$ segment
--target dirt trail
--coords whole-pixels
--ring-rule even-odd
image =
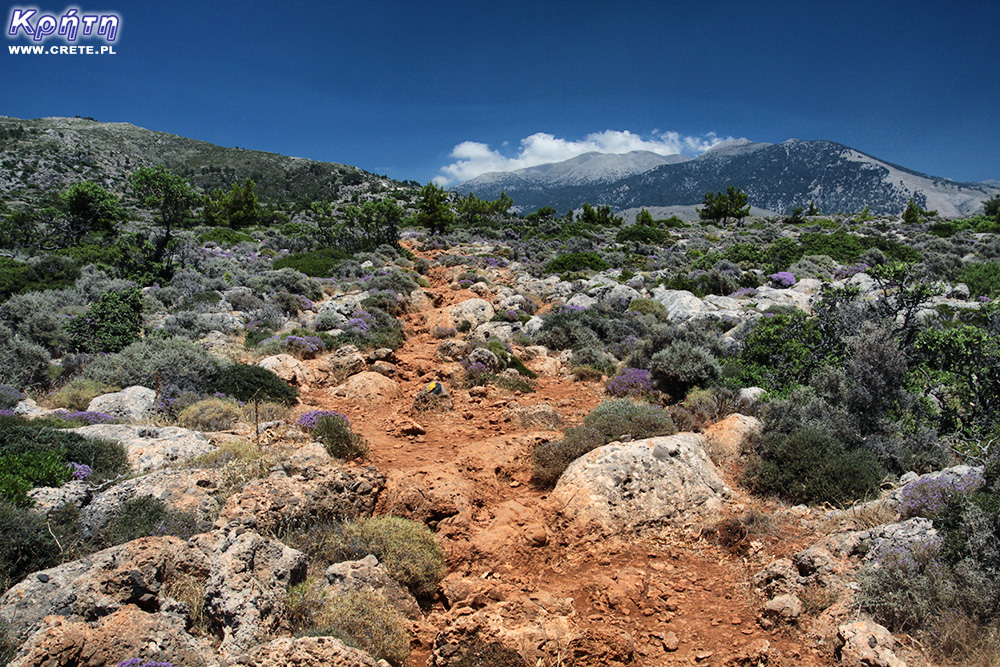
[[[763,630],[757,623],[760,602],[748,592],[748,577],[769,561],[773,554],[795,548],[794,535],[762,537],[752,561],[734,556],[698,536],[698,530],[663,527],[610,540],[564,534],[558,513],[545,494],[530,486],[530,446],[541,439],[557,439],[561,433],[523,430],[503,418],[511,402],[526,406],[549,402],[570,425],[577,423],[603,398],[603,386],[562,377],[540,377],[535,392],[521,395],[490,387],[485,395],[472,395],[458,383],[461,367],[435,358],[439,341],[429,331],[449,307],[478,295],[466,290],[450,290],[446,267],[434,267],[428,276],[435,309],[403,316],[408,338],[391,360],[402,372],[396,378],[404,397],[382,404],[359,404],[318,387],[302,392],[303,409],[333,409],[348,415],[355,429],[370,442],[370,461],[392,478],[420,477],[436,470],[458,470],[474,488],[468,520],[430,520],[449,556],[449,571],[493,582],[504,589],[505,599],[547,600],[551,596],[571,598],[576,622],[587,631],[626,630],[634,642],[634,664],[641,666],[686,664],[723,665],[727,657],[765,639],[780,652],[786,665],[831,665],[831,657],[805,645],[799,633],[786,629]],[[444,380],[451,390],[455,410],[442,414],[410,414],[414,395],[431,380]],[[442,630],[444,608],[433,610],[417,631],[422,644],[413,651],[412,665],[425,665],[435,632]],[[621,664],[610,647],[606,655],[575,656],[579,664]],[[523,540],[523,531],[539,533],[538,523],[545,527],[541,535]]]

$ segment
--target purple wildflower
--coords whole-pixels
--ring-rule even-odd
[[[85,464],[70,462],[66,464],[70,470],[75,480],[83,480],[91,476],[93,473],[91,466]]]
[[[768,276],[776,285],[782,288],[786,288],[794,286],[797,282],[796,277],[791,272],[785,271],[780,271]]]
[[[635,396],[651,393],[654,388],[650,371],[644,369],[628,368],[608,382],[605,389],[608,394],[618,397]]]
[[[314,431],[317,427],[320,420],[324,418],[336,418],[341,419],[349,425],[350,423],[348,417],[341,413],[335,411],[319,410],[314,410],[302,414],[295,422],[301,428],[308,431]]]
[[[903,518],[920,517],[933,518],[942,512],[955,496],[966,495],[980,488],[984,482],[982,474],[977,470],[960,478],[942,475],[925,476],[904,486],[900,493],[900,513]]]

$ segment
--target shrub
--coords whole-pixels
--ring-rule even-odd
[[[0,534],[3,538],[0,542],[0,590],[6,590],[29,574],[56,565],[59,561],[59,550],[54,539],[47,529],[45,516],[32,510],[15,506],[0,499]]]
[[[70,344],[75,350],[89,352],[117,352],[138,340],[142,327],[142,294],[136,287],[123,291],[107,292],[101,295],[97,301],[89,307],[84,315],[71,319],[68,325]]]
[[[653,355],[650,360],[650,370],[664,391],[676,398],[684,396],[691,387],[705,383],[718,377],[721,372],[721,367],[713,355],[703,347],[693,345],[686,341],[676,341]]]
[[[363,589],[348,591],[329,599],[314,620],[318,626],[303,632],[299,636],[334,636],[349,646],[365,651],[378,660],[384,660],[395,667],[401,667],[406,664],[410,651],[410,639],[406,620],[401,613],[391,606],[382,595],[374,591]]]
[[[197,402],[183,409],[179,414],[177,420],[179,425],[185,428],[202,431],[222,431],[233,427],[239,420],[241,416],[241,409],[232,401],[219,398],[209,398]]]
[[[407,519],[390,516],[360,518],[345,524],[329,543],[328,557],[334,562],[359,559],[371,554],[375,555],[392,578],[406,586],[417,596],[429,595],[434,592],[445,571],[444,553],[433,534],[424,524]]]
[[[219,360],[190,341],[179,339],[153,340],[146,339],[130,345],[116,354],[98,357],[84,371],[83,376],[104,385],[125,387],[136,385],[160,389],[160,395],[173,397],[184,391],[199,392],[208,388],[219,375]]]
[[[111,519],[101,530],[97,539],[106,547],[129,542],[142,537],[171,535],[187,539],[197,532],[197,520],[193,514],[168,509],[162,500],[149,496],[141,496],[129,500],[120,507]]]
[[[18,389],[9,385],[0,385],[0,409],[11,409],[16,406],[19,402],[25,399],[26,395]]]
[[[782,288],[788,288],[794,286],[797,282],[795,275],[788,271],[780,271],[768,276],[777,287]]]
[[[41,486],[58,487],[74,478],[71,470],[65,463],[63,451],[27,451],[18,453],[0,454],[0,500],[22,507],[33,505],[27,494],[32,488]]]
[[[87,465],[92,468],[95,480],[103,480],[128,472],[129,466],[126,449],[120,443],[86,438],[75,433],[46,427],[33,422],[12,423],[2,422],[0,426],[0,456],[15,456],[28,453],[59,453],[62,466],[70,462]]]
[[[367,457],[369,449],[367,443],[363,437],[353,431],[347,418],[340,415],[329,415],[320,417],[317,422],[314,431],[315,437],[323,443],[325,448],[330,455],[336,458],[347,459],[363,458]]]
[[[814,426],[805,426],[790,433],[770,432],[765,435],[760,454],[750,461],[744,473],[744,480],[753,492],[780,497],[793,503],[846,505],[874,494],[884,476],[884,471],[873,453],[860,448],[848,448],[834,438],[828,430]]]
[[[665,306],[660,302],[650,298],[635,298],[629,304],[628,310],[654,316],[658,319],[663,320],[668,320],[668,312]]]
[[[983,484],[983,476],[976,471],[958,479],[943,475],[936,475],[923,477],[906,485],[899,494],[900,514],[903,519],[915,517],[935,518],[943,512],[957,495],[968,496]]]
[[[248,234],[228,228],[217,227],[201,233],[197,237],[197,241],[203,244],[215,243],[221,246],[229,246],[236,245],[240,243],[254,243],[255,239]]]
[[[48,352],[40,346],[15,338],[12,333],[6,326],[0,325],[0,383],[22,388],[37,387],[47,387],[50,381],[49,371],[50,359]]]
[[[584,252],[575,252],[562,255],[552,260],[545,265],[545,269],[546,273],[562,273],[574,271],[582,271],[586,270],[601,271],[609,268],[610,265],[605,261],[595,252],[588,251]]]
[[[68,310],[82,307],[86,302],[83,296],[74,290],[55,290],[43,292],[30,292],[14,296],[0,306],[0,319],[22,338],[28,342],[40,345],[53,354],[61,354],[68,348],[70,337],[66,327]]]
[[[49,403],[54,406],[74,410],[86,410],[91,400],[97,396],[113,392],[120,391],[120,387],[101,384],[91,379],[83,377],[73,379],[65,385],[49,396]]]
[[[527,663],[516,650],[507,648],[498,642],[485,643],[477,637],[458,646],[457,650],[449,658],[449,667],[526,667]]]
[[[961,279],[969,288],[971,297],[984,297],[994,298],[1000,296],[1000,262],[995,261],[986,263],[971,263],[965,266]]]
[[[286,268],[294,270],[311,277],[328,277],[332,275],[335,268],[350,256],[348,253],[338,248],[325,248],[302,253],[292,254],[274,261],[272,265],[275,269],[282,269]]]
[[[296,402],[298,395],[298,391],[283,381],[273,372],[254,365],[244,364],[234,364],[223,369],[219,375],[213,386],[214,390],[242,401],[269,401],[290,404]]]

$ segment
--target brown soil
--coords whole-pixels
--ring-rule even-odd
[[[397,378],[406,398],[383,405],[361,405],[317,387],[302,392],[303,409],[334,409],[346,414],[371,446],[370,462],[387,472],[411,473],[451,464],[468,474],[477,491],[471,522],[462,526],[435,526],[449,557],[449,570],[474,578],[487,578],[505,590],[506,599],[538,599],[539,593],[572,599],[577,622],[583,629],[628,631],[635,644],[634,665],[723,665],[728,657],[765,638],[783,659],[765,664],[829,665],[833,660],[828,648],[816,647],[794,627],[763,628],[759,622],[761,601],[749,591],[748,579],[777,555],[789,555],[807,543],[795,526],[781,526],[768,533],[750,534],[736,546],[713,538],[699,526],[659,526],[609,539],[569,533],[545,493],[530,486],[530,446],[539,440],[559,438],[559,432],[522,431],[502,418],[511,401],[526,405],[549,402],[569,424],[578,423],[602,398],[603,386],[562,377],[539,377],[536,392],[517,396],[490,386],[486,396],[474,397],[459,384],[460,367],[434,358],[440,341],[430,334],[431,325],[441,319],[444,308],[478,296],[469,291],[449,289],[448,268],[434,267],[428,277],[438,308],[404,316],[408,338],[392,359],[403,373]],[[547,540],[512,540],[492,545],[483,533],[513,500],[544,518]],[[412,397],[431,380],[445,380],[454,400],[454,410],[443,414],[411,414]],[[425,665],[443,607],[418,626],[420,645],[415,648],[410,664]],[[500,449],[516,464],[499,473],[487,459]],[[745,511],[755,502],[741,495],[733,511]],[[402,428],[415,423],[426,433],[406,435]],[[600,655],[587,656],[586,664],[602,664]],[[668,634],[674,633],[678,641],[675,649]]]

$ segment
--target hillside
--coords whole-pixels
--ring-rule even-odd
[[[780,144],[753,143],[744,139],[722,143],[694,159],[660,165],[626,177],[583,182],[547,176],[565,172],[567,162],[511,172],[506,179],[497,174],[486,175],[455,187],[458,192],[472,191],[481,198],[495,198],[503,189],[525,212],[549,205],[560,211],[581,206],[585,201],[595,205],[606,204],[617,210],[641,207],[699,205],[705,192],[723,190],[730,186],[740,187],[749,194],[753,206],[782,214],[815,201],[822,213],[857,212],[868,206],[876,214],[899,214],[911,197],[922,207],[949,218],[970,215],[980,210],[984,200],[1000,192],[998,188],[981,183],[960,183],[906,169],[834,142],[789,140]]]
[[[104,123],[82,118],[47,118],[31,120],[0,117],[0,193],[9,200],[35,200],[45,191],[63,188],[74,181],[93,180],[115,193],[124,193],[126,176],[141,167],[163,164],[206,192],[219,188],[228,189],[232,183],[250,178],[256,182],[258,195],[266,202],[332,199],[352,190],[402,186],[396,182],[344,164],[322,162],[265,152],[220,146],[163,132],[149,130],[127,123]]]

